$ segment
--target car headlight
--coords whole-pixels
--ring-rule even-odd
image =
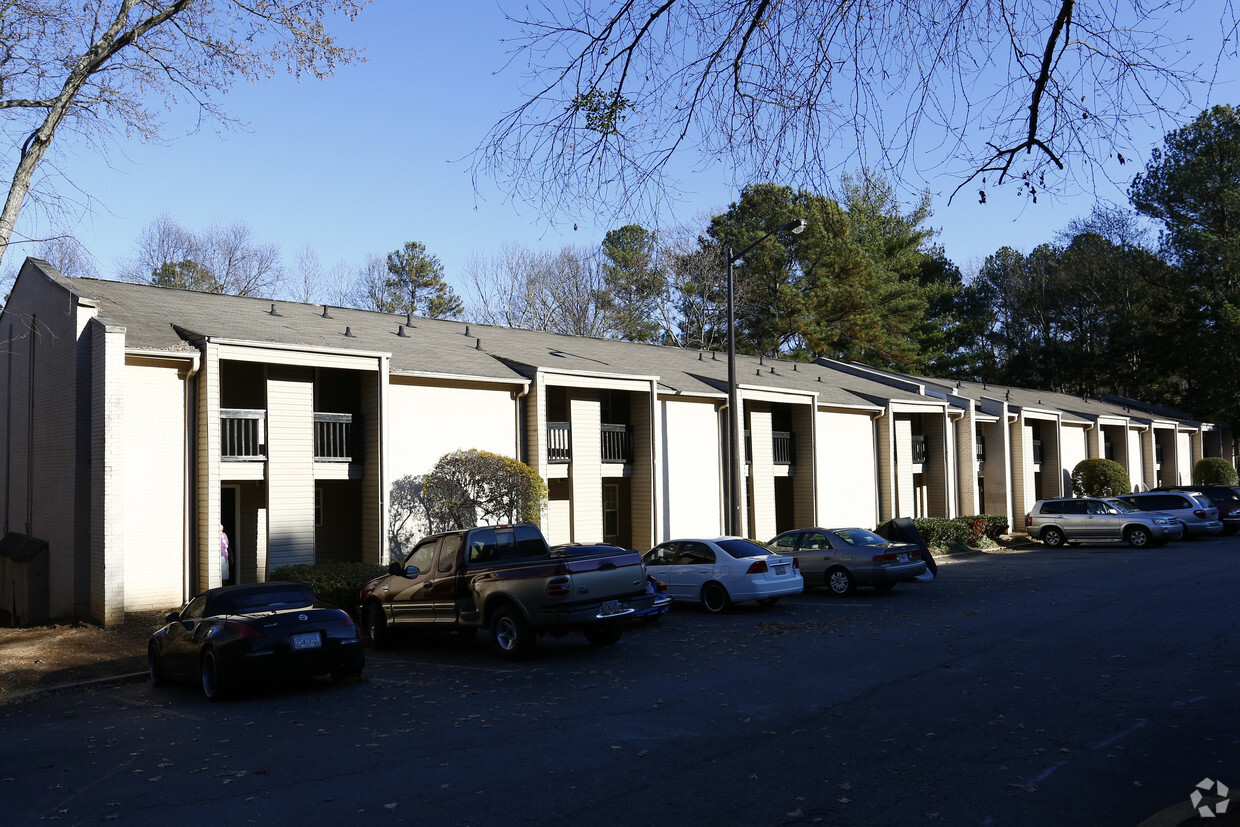
[[[1171,520],[1164,518],[1154,518],[1153,522],[1157,525],[1167,525],[1171,524]]]

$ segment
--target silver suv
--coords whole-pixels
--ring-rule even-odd
[[[1048,547],[1060,547],[1066,543],[1125,542],[1136,549],[1159,544],[1182,537],[1185,527],[1175,518],[1165,514],[1142,511],[1121,501],[1092,498],[1062,498],[1037,501],[1026,518],[1027,534],[1034,539],[1039,539]]]
[[[1153,491],[1121,495],[1117,498],[1136,508],[1150,512],[1161,512],[1173,516],[1185,525],[1185,530],[1188,537],[1211,536],[1222,534],[1224,530],[1224,525],[1219,516],[1219,510],[1202,494],[1194,490],[1178,490],[1176,491]]]

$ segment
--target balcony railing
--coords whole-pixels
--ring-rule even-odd
[[[794,465],[796,456],[795,434],[791,432],[779,431],[772,431],[772,458],[773,464],[782,465]],[[745,448],[745,463],[752,463],[752,440],[750,431],[744,431]]]
[[[567,422],[547,422],[547,455],[549,463],[569,463],[571,459],[571,424]]]
[[[354,415],[345,413],[321,413],[317,412],[313,414],[314,428],[314,461],[331,462],[353,462],[355,451]]]
[[[911,462],[914,464],[924,464],[927,459],[927,452],[926,439],[924,435],[912,435],[911,452]]]
[[[978,462],[984,462],[985,458],[985,437],[979,433],[976,437],[976,442],[975,449],[976,447],[975,457]]]
[[[601,424],[601,434],[602,461],[609,463],[632,463],[632,430],[631,426],[620,424],[606,424]]]
[[[220,415],[221,433],[220,443],[221,459],[231,461],[250,461],[266,459],[266,411],[251,409],[221,409]]]

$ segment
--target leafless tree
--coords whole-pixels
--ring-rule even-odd
[[[208,228],[200,239],[200,262],[223,286],[223,292],[243,296],[271,297],[279,291],[283,280],[282,256],[278,245],[256,241],[252,228],[245,221],[237,220],[227,224],[216,224]]]
[[[57,135],[64,131],[96,150],[116,138],[158,139],[161,129],[160,110],[184,99],[198,106],[202,113],[224,125],[232,122],[217,100],[239,80],[256,81],[272,76],[281,66],[297,76],[329,77],[336,66],[358,60],[357,52],[340,46],[327,31],[326,22],[336,14],[352,19],[368,0],[263,0],[254,4],[229,0],[0,0],[0,133],[12,142],[14,160],[6,201],[0,213],[0,260],[7,249],[26,196],[40,194],[35,175]]]
[[[596,252],[566,246],[557,253],[534,251],[515,245],[506,245],[500,254],[488,260],[475,257],[467,263],[466,274],[470,281],[468,310],[471,320],[489,324],[586,336],[602,337],[607,329],[607,322],[597,300],[603,284]]]
[[[384,306],[390,302],[392,287],[389,283],[389,274],[385,256],[370,253],[361,268],[354,273],[343,304],[361,309],[374,310]]]
[[[772,180],[825,192],[831,175],[849,167],[870,166],[920,190],[919,178],[946,171],[984,200],[987,188],[1012,181],[1029,197],[1119,175],[1119,165],[1136,156],[1129,127],[1163,120],[1194,108],[1191,93],[1237,55],[1237,18],[1233,0],[879,0],[872,2],[750,0],[722,3],[715,0],[566,0],[523,7],[511,60],[531,67],[522,101],[498,120],[473,154],[475,176],[493,176],[513,194],[552,214],[587,204],[621,210],[628,221],[658,209],[683,185],[683,177],[718,162],[741,183]],[[1176,38],[1172,24],[1190,13],[1200,17],[1196,40],[1222,32],[1210,54],[1194,53],[1195,43]],[[696,159],[678,170],[672,160],[693,151]]]
[[[116,263],[116,272],[122,280],[142,283],[149,282],[156,271],[165,264],[192,261],[198,262],[201,257],[200,242],[195,234],[178,223],[168,212],[159,215],[141,231],[135,245],[135,252],[129,257]]]

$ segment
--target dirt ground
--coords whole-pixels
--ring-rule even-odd
[[[166,610],[127,614],[123,625],[108,629],[80,621],[64,621],[28,628],[0,628],[0,704],[18,701],[33,691],[98,679],[146,671],[146,643],[152,631],[160,627],[166,614],[176,608]]]

